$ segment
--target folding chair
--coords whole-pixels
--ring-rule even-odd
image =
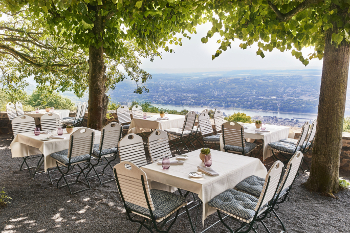
[[[279,204],[284,202],[288,197],[293,184],[298,174],[299,167],[301,166],[303,158],[302,152],[298,151],[292,157],[289,161],[284,172],[284,174],[277,191],[274,202],[272,207]],[[259,177],[253,175],[246,178],[234,187],[236,190],[244,192],[254,196],[258,198],[262,190],[265,182],[263,178]],[[283,223],[280,218],[275,211],[273,207],[271,210],[275,215],[281,224],[284,231],[286,231],[285,227]]]
[[[100,184],[106,183],[114,180],[114,178],[106,181],[102,182],[100,176],[105,174],[105,169],[109,166],[113,170],[111,163],[117,159],[118,153],[118,142],[120,141],[122,132],[122,126],[115,122],[111,122],[102,129],[101,139],[100,140],[100,144],[95,144],[93,148],[92,155],[94,157],[98,160],[94,164],[94,160],[89,161],[93,167],[89,170],[93,169],[96,175],[99,180]],[[104,160],[107,162],[104,166],[100,175],[95,168],[101,166],[102,160]],[[108,160],[107,156],[111,155],[112,153],[112,158]]]
[[[131,119],[130,112],[127,106],[125,105],[121,105],[117,110],[117,115],[119,123],[120,124],[122,125],[123,129],[124,130],[128,130],[131,122]]]
[[[24,115],[23,107],[21,103],[20,102],[16,102],[15,106],[16,108],[17,116]]]
[[[212,126],[210,120],[208,112],[203,112],[199,115],[198,119],[199,123],[200,134],[201,133],[203,140],[203,146],[208,147],[209,144],[216,144],[220,149],[220,135],[216,134],[217,135],[214,135],[214,131]]]
[[[17,113],[15,107],[15,105],[13,103],[9,102],[9,104],[8,102],[6,106],[6,110],[9,120],[12,121],[16,116],[17,118]]]
[[[241,226],[233,232],[248,232],[251,230],[257,232],[254,226],[255,222],[261,222],[265,229],[269,232],[269,231],[263,221],[268,216],[271,209],[271,202],[275,196],[279,185],[282,173],[283,165],[282,161],[276,161],[271,168],[267,174],[265,180],[262,190],[258,198],[246,193],[238,191],[234,189],[229,189],[225,191],[218,195],[208,202],[208,205],[216,209],[220,220],[227,229],[232,233],[233,231],[224,221],[221,215],[221,212],[226,214],[231,217],[241,222]]]
[[[132,109],[132,112],[133,118],[143,118],[143,111],[141,106],[139,105],[134,105]]]
[[[161,158],[165,156],[172,157],[172,155],[169,144],[167,132],[158,129],[154,131],[153,131],[149,137],[148,138],[148,146],[150,155],[153,163],[157,161]]]
[[[196,113],[193,111],[191,111],[186,114],[184,124],[182,128],[172,128],[164,130],[168,133],[169,139],[169,140],[173,142],[174,145],[177,152],[181,153],[178,146],[183,145],[189,152],[190,150],[186,143],[188,143],[192,145],[193,148],[194,146],[191,140],[192,138],[193,129],[196,118]]]
[[[84,127],[74,132],[70,135],[69,149],[64,150],[50,154],[51,157],[56,160],[56,166],[61,175],[57,182],[57,188],[61,188],[67,186],[69,190],[70,194],[72,194],[86,190],[91,188],[87,176],[84,171],[89,168],[93,143],[94,135],[94,130]],[[87,188],[72,192],[70,185],[75,184],[79,182],[79,178],[82,173],[86,181]],[[74,183],[68,183],[66,178],[69,176],[78,173],[68,174],[76,167],[78,167],[80,171],[78,174]],[[59,187],[59,183],[63,179],[66,184]],[[86,163],[84,167],[81,166],[82,163]],[[63,171],[65,167],[66,171]],[[52,182],[50,174],[49,175]]]
[[[65,125],[63,126],[70,125],[68,124],[72,125],[76,124],[78,122],[81,115],[82,110],[82,106],[79,102],[77,105],[77,108],[75,117],[65,117],[62,119],[62,123]]]
[[[148,164],[146,157],[143,141],[141,137],[133,133],[129,133],[120,140],[118,144],[119,150],[120,161],[129,161],[136,165],[136,166],[140,167]]]
[[[124,161],[114,166],[114,172],[120,196],[125,208],[127,217],[132,222],[136,222],[140,224],[140,226],[137,232],[141,231],[143,226],[151,232],[153,228],[158,232],[169,232],[169,231],[175,222],[182,207],[185,207],[186,212],[192,228],[195,233],[187,207],[187,203],[184,197],[168,192],[149,188],[146,173],[131,162]],[[174,213],[175,213],[174,219],[165,230],[163,229]],[[142,221],[135,219],[136,215],[142,217]]]
[[[43,115],[40,120],[41,124],[41,129],[44,131],[52,131],[57,130],[57,128],[61,127],[61,121],[59,115],[54,113],[47,113]]]
[[[226,122],[227,122],[224,118],[223,112],[219,110],[215,110],[214,115],[214,127],[215,125],[216,134],[219,134],[221,132],[222,128],[222,124]]]
[[[225,151],[228,152],[232,151],[237,153],[241,153],[242,155],[246,155],[252,152],[257,146],[257,144],[249,142],[246,142],[244,134],[244,127],[238,123],[234,123],[234,125],[231,125],[231,122],[227,122],[223,124],[222,125],[222,133],[224,148]]]
[[[22,115],[14,118],[11,123],[12,123],[13,138],[15,138],[19,133],[23,133],[32,132],[34,131],[36,127],[34,118],[26,115]],[[27,167],[23,169],[25,170],[28,169],[30,176],[34,176],[36,172],[35,171],[33,175],[31,171],[32,168],[36,168],[37,169],[41,163],[44,157],[38,149],[30,147],[32,148],[30,149],[35,149],[35,151],[39,153],[33,156],[27,156],[23,157],[23,161],[20,167],[20,170],[22,170],[24,164]],[[27,163],[29,158],[31,159],[39,157],[40,157],[36,167],[31,167]]]

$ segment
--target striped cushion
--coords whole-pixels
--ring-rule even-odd
[[[298,142],[298,140],[296,139],[289,138],[280,140],[281,142],[285,142],[289,143],[294,144],[296,145]]]
[[[156,219],[160,219],[165,217],[183,205],[186,204],[185,198],[181,196],[168,192],[162,190],[152,189],[150,191],[151,196],[154,206],[155,210],[153,211],[153,215]],[[135,212],[139,213],[145,216],[151,217],[150,214],[149,209],[133,204],[134,203],[125,202],[128,209]]]
[[[208,205],[217,209],[224,211],[233,215],[241,219],[248,221],[252,219],[255,213],[254,210],[257,204],[258,200],[257,198],[251,195],[233,189],[229,189],[216,196],[208,202]]]
[[[166,129],[164,130],[170,134],[177,135],[177,136],[181,136],[183,133],[183,135],[187,135],[191,134],[191,131],[187,130],[184,130],[182,133],[182,128],[169,128],[171,129]]]
[[[245,153],[250,153],[257,145],[258,144],[247,142],[246,141],[244,149]],[[239,152],[243,152],[243,148],[238,146],[226,145],[225,145],[224,149],[227,150]]]
[[[299,151],[300,149],[300,147],[296,148],[296,145],[290,143],[280,141],[274,142],[267,144],[274,149],[284,152],[292,154],[296,152],[294,151]]]
[[[253,175],[248,177],[236,185],[235,188],[236,189],[243,192],[250,194],[256,197],[259,197],[262,191],[264,183],[265,183],[265,179]]]
[[[112,148],[104,149],[100,152],[102,153],[100,155],[99,145],[100,144],[94,144],[92,155],[96,157],[99,157],[101,155],[102,157],[102,155],[113,154],[118,152],[118,148]]]
[[[204,141],[219,142],[220,140],[220,135],[213,135],[209,136],[203,137]]]
[[[69,164],[68,151],[68,149],[67,149],[65,150],[64,150],[50,154],[51,157],[64,164],[67,165]],[[86,155],[75,156],[77,157],[72,157],[70,163],[72,163],[70,164],[84,161],[88,161],[90,159],[90,155],[88,154],[84,154]]]

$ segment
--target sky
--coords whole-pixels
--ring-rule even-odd
[[[281,52],[275,49],[271,52],[264,52],[266,58],[262,58],[256,54],[257,46],[252,46],[244,50],[239,47],[240,41],[236,40],[232,43],[231,48],[224,52],[218,57],[213,60],[211,58],[219,46],[216,42],[221,37],[217,34],[213,37],[205,44],[201,43],[201,38],[206,35],[211,26],[211,22],[197,27],[197,34],[191,34],[191,40],[183,38],[183,46],[177,46],[173,45],[171,48],[175,49],[175,53],[162,52],[162,59],[158,57],[152,62],[147,59],[141,59],[142,63],[141,68],[152,74],[153,73],[176,73],[199,72],[221,71],[232,70],[249,70],[253,69],[258,70],[274,70],[297,69],[322,69],[322,60],[314,59],[310,61],[309,65],[306,68],[301,62],[291,55],[291,51]],[[312,48],[303,49],[303,54],[306,55],[312,51]]]

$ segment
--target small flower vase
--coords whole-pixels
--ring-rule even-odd
[[[164,156],[166,157],[163,157],[162,164],[162,168],[166,170],[170,168],[170,160],[168,156]]]
[[[165,113],[160,113],[160,117],[163,118],[165,117]]]
[[[45,108],[45,111],[48,112],[50,111],[50,108]]]
[[[259,129],[262,125],[262,123],[259,124],[255,123],[256,128]]]
[[[68,134],[71,134],[72,133],[74,128],[73,127],[69,127],[69,129],[67,126],[66,130]]]

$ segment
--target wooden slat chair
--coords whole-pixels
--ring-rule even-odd
[[[42,116],[41,117],[40,121],[41,123],[41,127],[42,131],[52,131],[57,130],[58,127],[61,127],[61,121],[59,115],[54,113],[47,113]]]
[[[69,149],[64,150],[50,154],[51,157],[56,160],[56,166],[61,175],[57,182],[57,188],[61,188],[67,186],[71,194],[77,193],[85,190],[90,189],[90,184],[84,171],[90,167],[90,162],[93,144],[94,134],[94,130],[84,127],[73,132],[70,136],[69,145]],[[70,185],[75,184],[79,182],[79,178],[82,173],[86,181],[87,188],[72,192]],[[74,183],[68,183],[66,178],[73,174],[68,174],[76,167],[78,167],[80,171],[78,174]],[[66,184],[59,187],[59,183],[63,179]],[[84,163],[84,168],[80,165]],[[65,172],[63,168],[67,168]],[[52,182],[50,174],[49,175]]]
[[[24,113],[22,103],[18,102],[16,102],[15,106],[16,108],[17,116],[24,115]]]
[[[190,150],[186,143],[187,143],[191,144],[194,149],[194,146],[191,140],[192,140],[193,129],[197,114],[193,111],[191,111],[186,114],[184,124],[182,128],[172,128],[164,130],[168,133],[169,139],[169,140],[173,142],[175,148],[178,153],[182,153],[181,152],[178,146],[183,145],[189,152]]]
[[[222,125],[222,135],[223,139],[224,149],[226,152],[230,152],[241,153],[242,155],[246,155],[252,152],[257,146],[257,144],[249,142],[246,142],[244,132],[244,127],[238,123],[234,123],[234,125],[231,124],[231,122],[227,122],[223,124]]]
[[[120,124],[122,125],[123,129],[124,130],[128,130],[131,122],[131,119],[130,112],[127,106],[125,105],[121,105],[117,110],[117,115],[119,123]]]
[[[25,115],[21,115],[14,118],[11,123],[12,123],[13,138],[15,138],[19,133],[23,133],[32,132],[36,129],[35,120],[33,117]],[[30,169],[35,168],[36,170],[44,157],[42,153],[37,149],[31,147],[30,150],[35,152],[36,155],[23,157],[23,161],[20,167],[20,170],[28,170],[30,175],[31,176],[35,176],[35,171],[33,175]],[[38,158],[40,158],[38,162],[36,167],[30,167],[28,164],[28,158],[32,159],[40,157]],[[23,165],[27,166],[23,169]]]
[[[302,152],[298,151],[293,156],[289,161],[286,167],[285,171],[277,191],[273,205],[279,204],[284,202],[288,197],[293,184],[298,174],[299,167],[301,166],[303,158]],[[234,187],[236,190],[244,192],[257,197],[261,194],[264,185],[265,179],[253,175],[246,178]],[[286,231],[285,227],[283,223],[273,208],[271,210],[276,216],[280,222],[282,226],[284,231]]]
[[[287,142],[281,140],[274,142],[268,144],[270,147],[272,151],[273,157],[276,159],[278,159],[276,153],[276,152],[288,159],[291,159],[287,157],[289,156],[292,157],[297,151],[301,151],[305,141],[308,134],[309,128],[309,123],[307,122],[306,121],[302,128],[301,136],[299,138],[297,143],[295,144],[294,144]]]
[[[132,109],[132,112],[133,118],[143,118],[143,111],[141,106],[139,105],[134,105]]]
[[[226,122],[227,122],[224,118],[223,112],[219,110],[215,110],[214,115],[214,124],[216,132],[218,135],[222,130],[222,124]]]
[[[231,232],[234,231],[224,222],[220,212],[222,212],[241,222],[241,226],[233,232],[248,232],[251,230],[257,232],[254,226],[255,222],[261,222],[267,231],[269,232],[266,225],[261,221],[266,218],[273,207],[271,203],[277,192],[281,177],[282,174],[283,164],[281,161],[276,161],[270,169],[266,176],[264,184],[261,192],[258,198],[249,194],[233,189],[229,189],[225,191],[218,195],[208,202],[208,205],[217,209],[217,212],[220,220],[227,229]]]
[[[218,147],[219,149],[220,145],[220,136],[219,134],[215,134],[214,136],[214,131],[212,126],[210,120],[208,112],[203,112],[198,116],[199,126],[200,132],[203,138],[203,144],[206,148],[209,144],[216,144]]]
[[[140,226],[137,232],[141,231],[143,226],[151,232],[153,228],[158,232],[168,232],[175,222],[181,208],[185,207],[186,212],[190,222],[193,231],[195,233],[187,207],[187,203],[185,197],[168,192],[149,188],[146,173],[143,171],[136,165],[131,162],[124,161],[114,166],[114,173],[120,196],[125,208],[127,217],[132,222],[136,222],[140,224]],[[166,224],[174,213],[175,213],[174,219],[165,230],[163,229]],[[137,220],[136,216],[142,217],[143,221]]]
[[[118,155],[118,144],[121,138],[122,132],[122,126],[115,122],[111,122],[102,129],[101,135],[100,144],[95,144],[91,155],[97,159],[96,164],[94,160],[92,160],[90,162],[95,173],[99,180],[100,184],[106,183],[114,180],[114,178],[107,180],[103,182],[100,177],[101,175],[105,175],[105,169],[109,166],[113,170],[112,166],[110,164],[116,160]],[[100,174],[96,171],[96,167],[100,166],[104,159],[107,163],[103,165],[102,173]],[[106,158],[112,154],[111,159]]]
[[[170,149],[168,137],[167,132],[157,129],[152,132],[148,138],[148,144],[149,152],[153,163],[165,156],[172,157],[172,154]]]
[[[118,142],[119,151],[120,161],[129,161],[136,165],[136,166],[140,167],[148,164],[146,157],[143,141],[141,137],[133,133],[130,133],[126,135]]]
[[[62,120],[62,122],[64,126],[68,125],[72,125],[76,124],[76,121],[77,123],[81,115],[82,110],[82,106],[79,102],[77,105],[77,108],[75,117],[64,117]]]
[[[10,121],[11,121],[15,118],[17,117],[17,113],[15,107],[15,105],[13,103],[9,102],[8,104],[7,102],[6,109],[7,115]]]

